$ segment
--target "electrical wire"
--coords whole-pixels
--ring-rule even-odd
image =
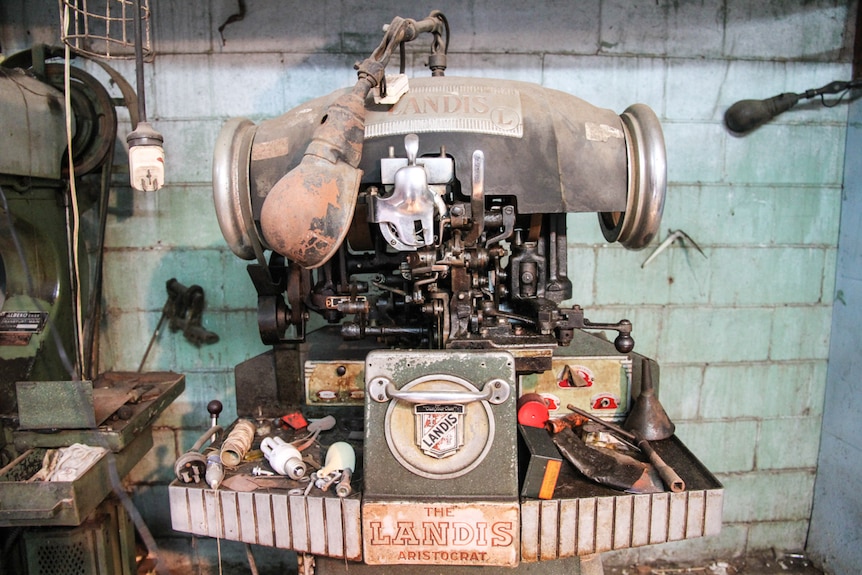
[[[75,319],[74,323],[75,337],[75,350],[77,362],[76,376],[78,380],[82,379],[84,371],[84,343],[82,305],[80,284],[81,276],[80,271],[79,250],[80,222],[72,145],[72,115],[71,92],[71,49],[66,43],[64,58],[64,75],[65,117],[69,179],[69,191],[72,213],[71,244],[73,308]],[[68,3],[65,8],[64,31],[67,35],[70,18]]]

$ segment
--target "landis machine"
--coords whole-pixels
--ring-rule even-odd
[[[561,92],[522,82],[444,76],[449,26],[440,12],[421,20],[394,18],[374,54],[359,64],[357,85],[311,101],[258,126],[243,118],[227,121],[215,145],[214,196],[220,228],[233,253],[245,260],[257,295],[260,335],[273,349],[235,367],[238,418],[203,454],[197,451],[221,429],[216,426],[177,462],[177,479],[170,488],[172,522],[175,530],[297,551],[302,572],[424,573],[490,571],[601,572],[600,552],[709,535],[720,531],[722,487],[673,434],[673,425],[656,399],[657,364],[635,352],[630,321],[593,322],[574,304],[567,254],[567,213],[595,212],[605,239],[635,250],[647,247],[659,227],[666,186],[665,148],[660,123],[649,107],[635,103],[620,115]],[[405,78],[404,44],[422,36],[431,37],[430,78]],[[401,50],[401,74],[385,73],[394,50]]]

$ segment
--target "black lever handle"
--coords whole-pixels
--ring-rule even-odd
[[[559,338],[562,345],[567,345],[571,340],[571,330],[576,329],[599,330],[610,330],[617,331],[618,335],[614,341],[614,345],[619,353],[630,353],[634,347],[634,340],[631,336],[632,324],[629,320],[623,319],[615,323],[602,323],[592,322],[584,317],[583,309],[576,305],[573,309],[559,309],[560,318],[555,322],[555,327],[560,330]]]

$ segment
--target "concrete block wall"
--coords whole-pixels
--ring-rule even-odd
[[[684,229],[706,254],[676,244],[641,270],[651,248],[635,253],[603,242],[594,214],[570,215],[569,255],[575,298],[595,321],[631,318],[638,349],[662,364],[661,397],[682,438],[726,486],[725,525],[720,536],[617,553],[608,561],[626,562],[673,558],[706,558],[774,547],[798,549],[805,545],[816,467],[830,334],[847,115],[846,106],[801,105],[743,139],[728,134],[720,122],[725,109],[734,101],[814,88],[850,76],[849,51],[856,6],[851,0],[705,0],[633,2],[619,0],[438,2],[421,6],[386,0],[369,6],[342,0],[309,3],[248,0],[245,18],[217,30],[238,7],[231,1],[174,2],[151,0],[157,57],[145,75],[150,120],[165,136],[168,186],[155,195],[116,189],[108,229],[102,369],[136,369],[160,314],[168,278],[201,285],[207,293],[206,327],[221,335],[220,343],[195,349],[176,334],[163,333],[146,366],[186,373],[187,390],[156,424],[156,447],[132,473],[129,484],[153,532],[171,547],[166,487],[176,455],[188,448],[207,423],[206,403],[215,397],[225,402],[227,418],[235,413],[232,366],[265,350],[256,333],[256,297],[241,262],[228,251],[219,232],[211,200],[211,154],[221,124],[231,116],[265,119],[354,81],[353,62],[368,55],[380,40],[380,26],[396,15],[419,18],[440,8],[453,26],[448,74],[497,77],[537,82],[619,112],[636,101],[651,105],[662,121],[668,153],[669,187],[661,238],[671,229]],[[57,42],[56,4],[9,0],[0,5],[0,41],[7,54],[36,42]],[[200,559],[212,560],[215,548],[206,540],[184,548]],[[412,73],[424,75],[424,55],[410,50]],[[114,65],[133,81],[133,66],[121,61]]]

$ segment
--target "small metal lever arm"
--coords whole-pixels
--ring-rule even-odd
[[[484,153],[480,150],[475,150],[472,157],[472,183],[471,208],[473,224],[471,229],[464,240],[465,245],[470,246],[476,243],[476,242],[484,231],[484,211],[485,207],[484,180]]]
[[[633,350],[634,345],[634,341],[630,334],[632,330],[632,324],[628,319],[623,319],[615,323],[594,323],[584,317],[583,309],[578,306],[574,307],[576,308],[559,310],[564,319],[557,322],[556,327],[566,329],[612,330],[619,332],[614,341],[615,348],[621,353],[627,353]]]

